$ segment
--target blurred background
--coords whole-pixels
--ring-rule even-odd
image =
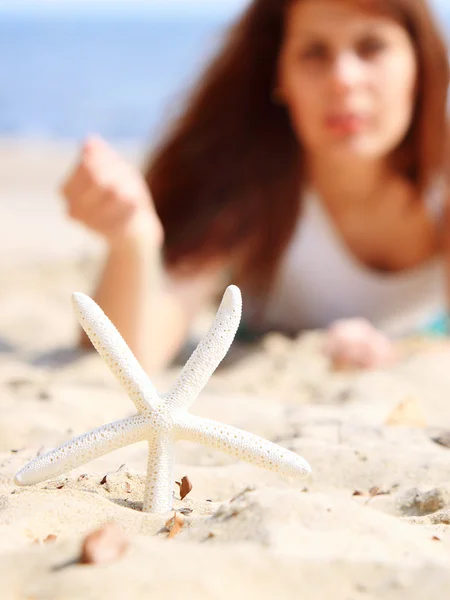
[[[246,4],[246,0],[53,0],[0,1],[0,252],[2,267],[92,254],[96,247],[96,240],[65,218],[57,188],[76,159],[77,149],[87,133],[99,133],[134,162],[140,163],[181,103],[196,75],[211,56],[230,22]]]
[[[75,160],[77,147],[87,133],[97,132],[135,161],[141,161],[180,105],[190,86],[219,43],[226,28],[247,4],[245,0],[0,0],[0,226],[0,255],[8,264],[76,253],[83,249],[90,251],[93,240],[75,226],[66,222],[57,190],[60,182]],[[450,0],[431,0],[446,32],[450,30]]]
[[[0,135],[4,137],[78,141],[89,131],[95,131],[116,142],[149,142],[161,122],[177,103],[194,76],[212,53],[225,27],[245,4],[245,0],[166,0],[113,2],[109,1],[38,1],[22,3],[16,1],[0,3],[0,54],[3,58],[0,68]]]
[[[88,132],[95,130],[114,142],[150,143],[162,123],[176,107],[193,78],[212,54],[224,29],[248,2],[244,0],[130,0],[117,1],[99,0],[36,0],[25,2],[10,0],[0,4],[0,137],[79,141]],[[450,28],[450,0],[433,0],[441,20]]]

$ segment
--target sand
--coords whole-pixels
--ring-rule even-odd
[[[0,145],[0,251],[3,258],[0,268],[0,598],[36,600],[175,598],[367,600],[447,598],[450,581],[450,428],[450,351],[434,340],[408,340],[402,361],[390,369],[368,372],[335,372],[321,352],[322,332],[309,332],[292,341],[273,334],[256,346],[236,349],[233,358],[215,375],[192,408],[192,412],[242,427],[302,454],[312,465],[313,475],[306,481],[291,481],[192,443],[177,444],[176,480],[188,475],[194,489],[181,501],[174,481],[174,509],[184,516],[180,533],[168,540],[167,516],[141,512],[146,464],[146,444],[138,444],[103,457],[61,477],[26,489],[13,485],[14,472],[39,453],[92,428],[133,413],[134,408],[97,354],[76,351],[77,330],[71,308],[70,293],[90,290],[102,258],[102,243],[67,220],[56,189],[76,153],[73,147],[3,141]],[[111,521],[125,536],[126,551],[108,564],[79,564],[84,538]],[[159,390],[167,390],[179,371],[177,365],[154,377]],[[127,149],[134,160],[140,153]]]

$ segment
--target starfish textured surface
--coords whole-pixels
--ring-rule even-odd
[[[119,380],[136,406],[138,413],[131,417],[103,426],[70,441],[28,463],[16,474],[15,481],[17,485],[30,485],[56,477],[116,449],[141,441],[148,441],[148,465],[143,510],[154,512],[168,512],[172,506],[174,479],[174,443],[178,440],[188,440],[212,447],[261,467],[289,476],[306,477],[312,472],[309,464],[297,454],[262,438],[231,426],[192,415],[186,411],[202,390],[228,351],[233,341],[240,322],[242,307],[240,290],[235,286],[228,286],[212,327],[193,353],[171,391],[161,397],[115,327],[93,300],[82,293],[73,293],[73,302],[78,319],[92,343],[114,374]]]

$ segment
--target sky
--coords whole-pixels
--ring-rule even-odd
[[[77,8],[86,8],[89,4],[90,8],[94,8],[127,11],[144,9],[156,13],[188,13],[204,12],[230,15],[239,11],[248,4],[251,0],[0,0],[0,13],[4,12],[39,11],[45,9],[60,12],[72,11]],[[429,0],[431,4],[442,14],[449,13],[449,0]]]
[[[103,7],[124,9],[128,10],[133,9],[140,9],[144,8],[156,12],[169,12],[173,10],[187,12],[195,12],[208,10],[208,12],[220,12],[225,14],[234,12],[242,8],[248,4],[249,0],[0,0],[0,12],[14,12],[24,10],[31,10],[49,9],[61,11],[71,10],[77,7]]]

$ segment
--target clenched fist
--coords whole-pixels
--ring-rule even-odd
[[[68,213],[72,218],[104,237],[112,247],[137,237],[143,237],[155,247],[161,247],[163,240],[163,229],[155,211],[151,196],[144,179],[138,170],[128,163],[103,140],[98,137],[90,137],[83,145],[78,163],[62,186],[62,193],[66,201]]]
[[[387,366],[393,364],[399,357],[393,342],[383,333],[372,326],[367,320],[360,318],[337,320],[327,331],[324,347],[324,351],[331,361],[335,368],[375,368]]]

